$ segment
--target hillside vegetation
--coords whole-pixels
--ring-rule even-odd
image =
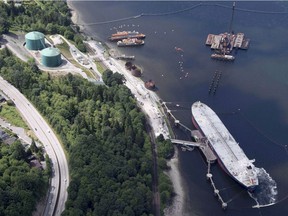
[[[37,202],[45,195],[48,185],[49,169],[44,171],[38,168],[29,166],[29,163],[32,152],[36,154],[29,148],[26,152],[23,145],[19,142],[21,141],[16,141],[10,145],[4,144],[0,139],[0,215],[18,216],[21,215],[31,215],[35,208]],[[38,156],[43,157],[42,151]],[[37,148],[37,153],[41,151]]]
[[[152,166],[151,153],[151,146],[149,138],[145,132],[145,117],[139,110],[129,89],[121,84],[123,77],[111,74],[106,78],[110,80],[110,88],[100,85],[98,86],[83,79],[70,74],[66,76],[52,79],[47,73],[41,73],[33,63],[23,63],[10,54],[8,50],[4,49],[0,53],[0,74],[29,98],[38,109],[48,120],[59,135],[68,152],[70,160],[70,170],[71,180],[68,192],[69,196],[64,215],[149,215],[151,211],[152,194],[151,189],[152,181],[151,170]]]

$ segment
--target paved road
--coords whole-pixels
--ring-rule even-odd
[[[12,132],[18,136],[18,140],[19,138],[23,144],[24,143],[30,145],[32,141],[32,139],[28,136],[26,134],[24,128],[19,127],[12,125],[8,122],[1,118],[0,119],[0,126],[3,128],[5,128],[12,131]]]
[[[43,145],[52,162],[52,169],[53,171],[48,199],[44,214],[45,216],[56,215],[60,215],[65,208],[65,203],[67,199],[67,190],[69,183],[69,177],[68,164],[63,150],[60,143],[50,127],[49,126],[39,113],[33,106],[15,87],[11,85],[0,76],[0,88],[15,104],[18,109],[26,120],[28,124],[32,129],[39,140]]]

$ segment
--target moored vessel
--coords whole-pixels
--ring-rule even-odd
[[[109,39],[111,41],[117,41],[129,38],[132,38],[143,39],[147,36],[144,34],[140,33],[136,31],[121,31],[123,32],[118,32],[114,34],[113,33]]]
[[[155,90],[156,88],[155,82],[152,80],[148,80],[150,81],[145,81],[145,83],[144,84],[147,89],[151,90]]]
[[[121,47],[130,46],[137,46],[144,45],[144,40],[139,39],[135,38],[128,38],[124,39],[120,41],[117,42],[117,46]]]
[[[256,169],[253,163],[256,160],[249,160],[241,148],[216,114],[211,108],[204,104],[199,101],[193,104],[191,108],[192,114],[192,119],[193,123],[208,141],[208,144],[215,154],[219,163],[226,173],[231,176],[234,180],[244,187],[250,191],[254,190],[258,183],[258,178],[257,174]]]
[[[216,54],[212,54],[211,57],[213,59],[221,60],[226,61],[234,61],[235,59],[235,57],[231,55],[218,54],[214,53]]]

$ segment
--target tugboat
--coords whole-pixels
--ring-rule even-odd
[[[236,58],[232,55],[220,54],[215,54],[217,53],[213,54],[212,53],[211,58],[214,59],[226,61],[234,61],[235,59]]]

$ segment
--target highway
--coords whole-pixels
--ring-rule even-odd
[[[65,155],[61,145],[53,131],[42,116],[39,113],[33,105],[27,100],[25,96],[21,93],[13,86],[6,81],[0,76],[0,90],[14,102],[17,108],[27,122],[28,124],[44,147],[51,160],[52,166],[52,172],[51,183],[47,200],[46,201],[46,205],[42,215],[47,216],[56,216],[61,215],[65,208],[65,203],[67,199],[68,194],[67,189],[69,185],[69,176],[68,163]]]

